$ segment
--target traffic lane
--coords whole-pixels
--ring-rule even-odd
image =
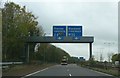
[[[75,65],[68,65],[67,70],[70,75],[71,73],[71,76],[112,76],[104,73],[103,73],[92,70],[78,66],[74,64]]]
[[[67,70],[66,65],[58,65],[50,67],[49,68],[41,72],[37,73],[31,76],[69,76],[67,71],[65,70]]]
[[[43,71],[41,71],[35,74],[31,75],[32,76],[109,76],[109,75],[102,73],[98,72],[85,68],[78,66],[75,64],[70,64],[66,65],[58,65],[51,67],[50,67]]]

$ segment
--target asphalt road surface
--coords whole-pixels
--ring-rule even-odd
[[[57,65],[47,68],[44,69],[30,74],[26,75],[26,77],[30,76],[28,77],[33,76],[110,76],[110,75],[103,73],[92,70],[78,66],[75,64],[71,64],[67,65]]]

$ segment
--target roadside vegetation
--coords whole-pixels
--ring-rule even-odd
[[[23,62],[23,64],[19,65],[9,65],[9,67],[4,69],[3,70],[3,76],[22,76],[29,73],[34,72],[41,69],[46,68],[46,67],[58,64],[60,64],[61,60],[64,55],[70,58],[70,56],[68,53],[61,49],[49,43],[39,43],[39,46],[37,46],[37,50],[35,50],[36,45],[38,45],[38,43],[30,43],[29,46],[29,52],[30,50],[29,57],[29,62],[28,64],[26,60],[27,58],[27,52],[25,52],[25,41],[26,41],[28,37],[33,36],[44,36],[44,31],[42,27],[37,19],[39,17],[37,17],[31,12],[27,10],[26,11],[26,6],[21,6],[12,2],[7,2],[9,3],[5,3],[3,8],[2,9],[2,62]]]
[[[5,3],[4,8],[2,8],[2,31],[3,29],[2,37],[3,39],[2,44],[3,42],[2,49],[2,61],[4,62],[15,61],[19,61],[26,62],[26,58],[27,52],[25,52],[25,41],[26,41],[28,37],[33,36],[44,36],[45,33],[44,32],[42,27],[37,19],[37,18],[32,12],[28,11],[27,11],[25,6],[21,6],[12,2],[8,2],[10,3]],[[31,43],[30,46],[30,59],[29,57],[30,63],[34,62],[45,63],[43,62],[57,63],[55,62],[60,63],[61,58],[65,55],[69,57],[70,57],[68,53],[67,53],[63,50],[52,45],[47,43],[40,43],[40,46],[38,46],[38,51],[35,51],[35,46],[38,44],[34,43]]]
[[[9,68],[5,69],[3,69],[3,74],[7,73],[8,74],[12,73],[13,71],[15,74],[14,70],[16,70],[22,67],[26,70],[31,69],[33,68],[29,67],[29,65],[32,65],[34,68],[34,64],[36,67],[36,64],[42,66],[48,66],[50,63],[50,65],[59,64],[61,63],[61,58],[62,60],[63,56],[67,56],[67,57],[69,60],[70,58],[69,63],[74,59],[66,52],[60,48],[57,47],[49,43],[30,43],[29,46],[29,63],[27,63],[27,52],[25,50],[25,43],[28,37],[33,36],[44,36],[45,32],[44,34],[43,26],[41,26],[39,21],[37,19],[38,17],[36,16],[31,12],[27,10],[26,11],[26,6],[21,6],[12,2],[8,2],[6,3],[5,3],[3,8],[1,8],[2,10],[2,62],[23,62],[23,64],[21,65],[10,65]],[[37,50],[34,49],[37,47]],[[36,69],[38,69],[37,67]],[[25,65],[27,66],[24,66]],[[25,68],[26,67],[28,68]],[[16,72],[17,74],[17,71]]]
[[[77,64],[83,67],[87,68],[98,71],[112,75],[118,77],[120,77],[120,65],[119,64],[115,64],[115,61],[119,61],[120,60],[119,55],[120,57],[120,54],[114,54],[111,59],[112,61],[113,62],[103,61],[96,61],[94,57],[90,60],[88,61],[82,61]]]

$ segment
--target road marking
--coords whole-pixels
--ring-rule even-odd
[[[68,75],[71,76],[71,74]]]
[[[24,78],[35,74],[43,71],[49,69],[47,68],[40,70],[32,73],[24,76],[25,77],[20,77],[23,78]]]

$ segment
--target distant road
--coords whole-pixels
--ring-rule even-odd
[[[58,65],[47,68],[36,72],[32,73],[26,76],[100,76],[102,77],[100,78],[104,78],[101,76],[106,76],[104,77],[106,78],[108,75],[108,78],[110,78],[110,75],[103,73],[95,71],[85,68],[78,66],[75,64],[71,64],[67,65]]]

